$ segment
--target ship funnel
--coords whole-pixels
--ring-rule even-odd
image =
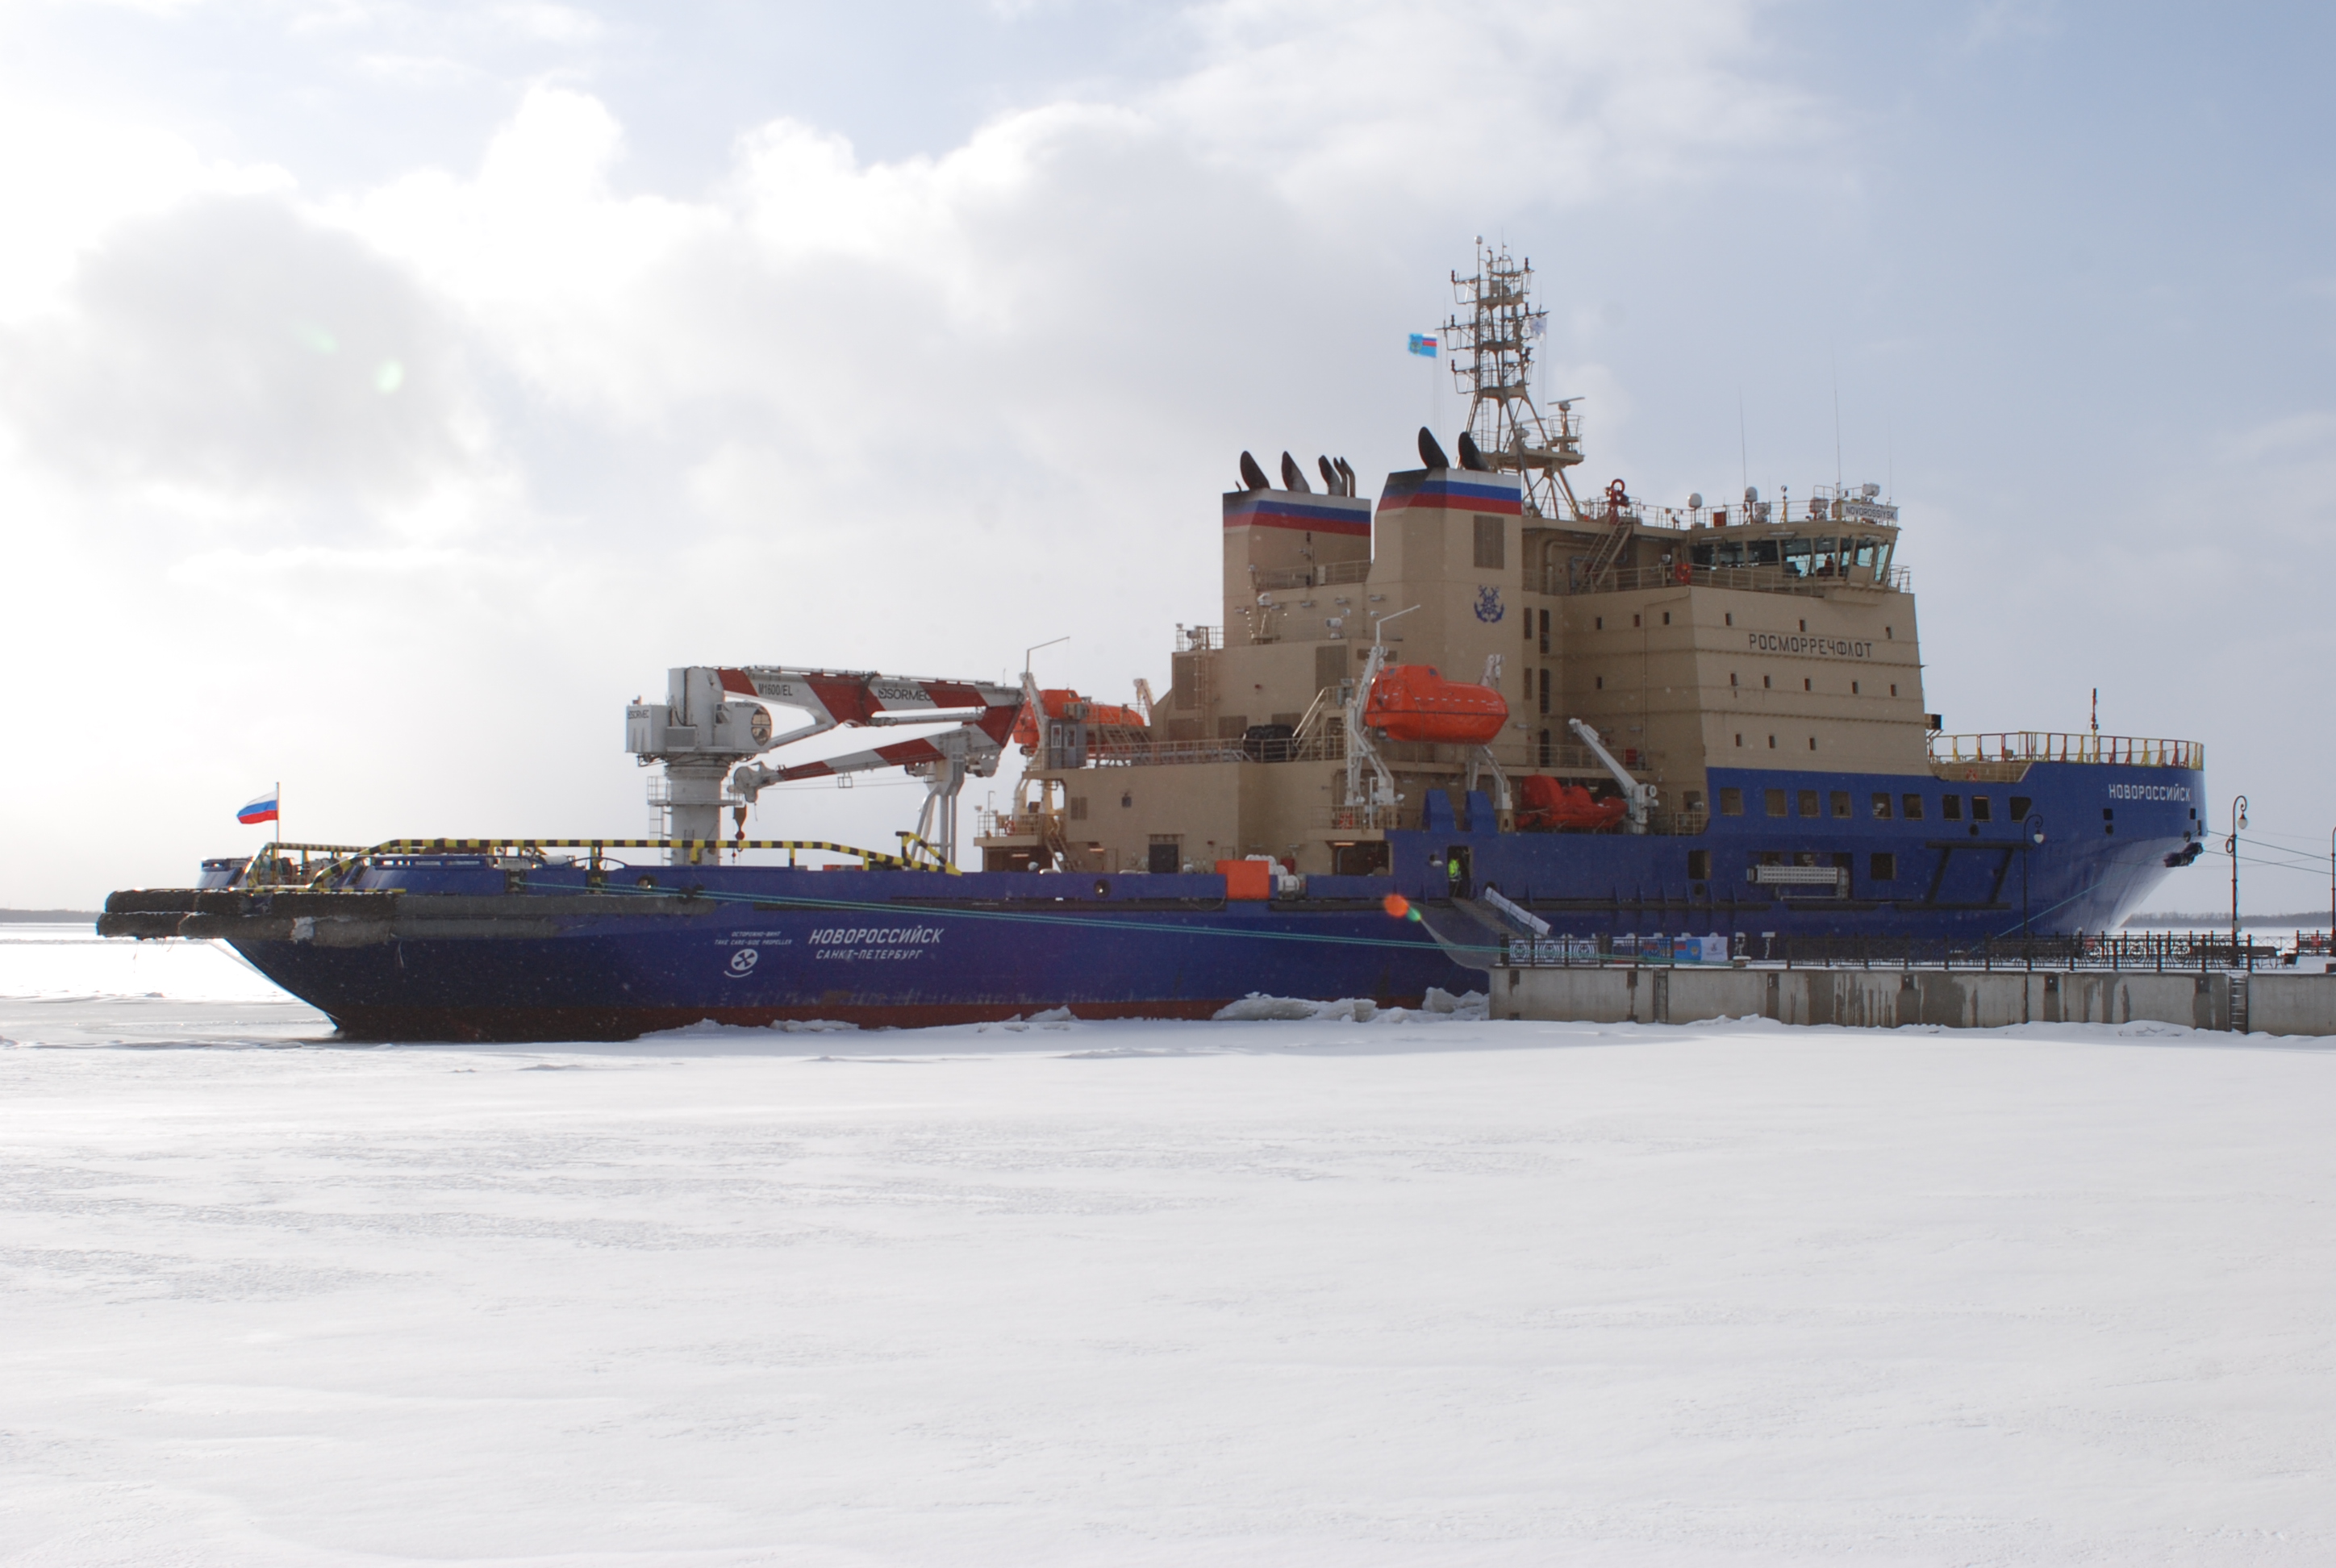
[[[1342,457],[1335,462],[1344,483],[1340,493],[1349,496],[1357,494],[1357,477],[1350,464]]]
[[[1491,466],[1483,455],[1469,432],[1464,430],[1459,435],[1457,443],[1462,468],[1476,472],[1491,472]]]
[[[1303,472],[1289,452],[1285,451],[1281,455],[1280,470],[1286,490],[1297,492],[1310,492],[1310,486],[1305,477]]]
[[[1240,457],[1240,471],[1244,488],[1252,491],[1262,491],[1271,488],[1270,483],[1264,472],[1249,451],[1243,451]]]
[[[1423,425],[1418,432],[1418,449],[1424,466],[1431,470],[1451,468],[1451,462],[1429,429]]]

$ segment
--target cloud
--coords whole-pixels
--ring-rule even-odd
[[[405,500],[471,458],[458,429],[456,344],[437,310],[400,270],[358,241],[302,219],[281,201],[266,198],[211,198],[122,226],[78,269],[64,310],[0,336],[0,401],[28,451],[79,477],[102,482],[144,482],[229,494],[333,492],[382,502]]]
[[[784,117],[742,129],[724,176],[698,190],[639,190],[618,116],[579,87],[535,84],[467,167],[414,168],[363,189],[217,193],[195,160],[167,202],[148,190],[73,239],[71,266],[0,337],[0,503],[51,517],[37,574],[59,588],[0,628],[0,657],[30,687],[63,646],[92,649],[75,677],[120,684],[170,667],[169,726],[147,738],[200,766],[91,859],[21,860],[14,901],[62,903],[157,875],[217,843],[207,791],[233,795],[248,774],[299,788],[316,833],[546,830],[638,822],[638,779],[608,740],[617,704],[676,662],[767,658],[995,675],[1028,642],[1071,632],[1062,673],[1116,697],[1137,671],[1158,676],[1168,626],[1216,618],[1215,502],[1241,446],[1400,466],[1422,410],[1400,345],[1478,229],[1530,202],[1562,220],[1624,182],[1693,181],[1806,128],[1792,99],[1728,73],[1748,36],[1741,8],[1685,0],[1629,13],[1591,5],[1575,20],[1366,5],[1344,31],[1311,5],[1216,6],[1198,14],[1196,70],[1116,99],[1064,98],[999,115],[943,155],[871,161],[830,129]],[[886,839],[895,795],[821,803],[821,831]],[[197,607],[266,605],[264,639],[190,636]],[[1519,60],[1470,63],[1453,43],[1491,24],[1517,26]],[[29,823],[42,807],[23,793],[0,803]]]

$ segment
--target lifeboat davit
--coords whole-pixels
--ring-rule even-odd
[[[1588,789],[1539,774],[1522,777],[1514,784],[1517,800],[1515,824],[1520,831],[1555,832],[1594,832],[1609,830],[1620,824],[1629,811],[1627,803],[1620,797],[1597,798]]]
[[[1086,710],[1085,722],[1092,731],[1144,731],[1148,726],[1139,709],[1093,702],[1071,688],[1044,688],[1038,693],[1047,718],[1061,720],[1070,704],[1085,704]],[[1012,743],[1035,750],[1039,743],[1037,722],[1027,702],[1019,710],[1011,736]]]
[[[1508,717],[1507,705],[1498,692],[1487,687],[1447,681],[1431,666],[1397,665],[1384,670],[1374,679],[1365,707],[1364,723],[1396,741],[1475,745],[1488,743],[1496,737]]]

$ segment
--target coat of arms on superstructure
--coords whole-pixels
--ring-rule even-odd
[[[1499,589],[1493,585],[1479,587],[1474,609],[1476,618],[1484,623],[1496,623],[1504,618],[1504,611]]]

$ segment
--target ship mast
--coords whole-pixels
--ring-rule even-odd
[[[1451,274],[1456,301],[1468,314],[1450,317],[1443,328],[1455,383],[1470,396],[1469,434],[1492,468],[1520,474],[1526,514],[1572,520],[1582,515],[1563,471],[1582,462],[1579,422],[1569,399],[1559,402],[1546,417],[1534,404],[1529,385],[1534,346],[1545,330],[1546,313],[1531,306],[1531,260],[1513,260],[1504,247],[1491,250],[1477,238],[1475,273],[1466,280]]]

